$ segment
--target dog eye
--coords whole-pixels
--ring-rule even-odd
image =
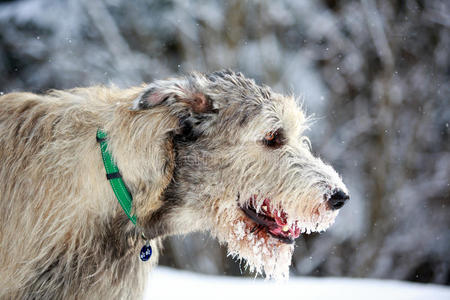
[[[263,144],[268,147],[274,149],[281,147],[285,142],[285,140],[282,132],[279,128],[279,130],[267,132],[263,140]]]

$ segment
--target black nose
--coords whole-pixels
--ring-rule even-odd
[[[339,189],[335,190],[334,190],[332,195],[331,196],[328,200],[328,204],[331,209],[334,210],[339,209],[344,205],[347,200],[349,200],[349,196],[343,191]]]

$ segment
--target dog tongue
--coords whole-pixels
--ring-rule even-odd
[[[279,212],[276,208],[272,210],[271,206],[270,199],[266,199],[265,198],[263,206],[264,205],[266,206],[268,211],[271,212],[271,217],[273,217],[275,221],[277,226],[273,226],[268,230],[272,233],[276,235],[288,236],[294,239],[298,238],[300,235],[300,230],[297,225],[296,223],[289,227],[288,231],[283,231],[283,228],[288,225],[287,218],[287,214],[283,211]]]
[[[279,213],[275,208],[274,210],[274,214],[273,216],[278,227],[274,228],[270,230],[273,234],[280,235],[289,236],[293,238],[294,239],[298,238],[300,235],[300,230],[295,222],[291,227],[289,227],[288,231],[283,231],[283,228],[288,225],[287,222],[287,218],[286,213],[283,212]]]

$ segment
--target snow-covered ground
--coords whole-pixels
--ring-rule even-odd
[[[308,277],[292,278],[287,283],[276,283],[259,279],[238,278],[234,277],[199,275],[195,273],[176,270],[165,267],[158,267],[150,276],[144,299],[158,300],[177,299],[192,299],[199,300],[203,299],[214,300],[224,299],[228,300],[241,299],[312,299],[317,300],[321,299],[334,300],[344,299],[381,300],[393,299],[398,300],[450,300],[450,288],[438,285],[413,283],[389,280],[358,279],[340,278],[312,278]]]

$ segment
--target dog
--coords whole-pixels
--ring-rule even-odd
[[[312,154],[309,140],[304,134],[310,122],[294,97],[281,95],[230,69],[206,74],[194,73],[124,90],[114,87],[89,87],[63,91],[55,90],[43,95],[28,93],[10,93],[0,97],[0,208],[1,212],[0,227],[0,298],[41,299],[135,299],[141,297],[149,271],[157,262],[162,238],[171,235],[180,235],[195,231],[208,231],[227,247],[229,254],[244,262],[250,270],[270,278],[287,278],[295,240],[301,234],[326,230],[334,221],[340,209],[349,198],[347,189],[341,178],[334,169]],[[128,192],[133,201],[129,212],[118,201],[111,179],[121,182],[124,193]],[[108,155],[118,171],[105,177],[105,162],[103,155]],[[150,259],[144,263],[138,258],[142,246],[152,250]]]

